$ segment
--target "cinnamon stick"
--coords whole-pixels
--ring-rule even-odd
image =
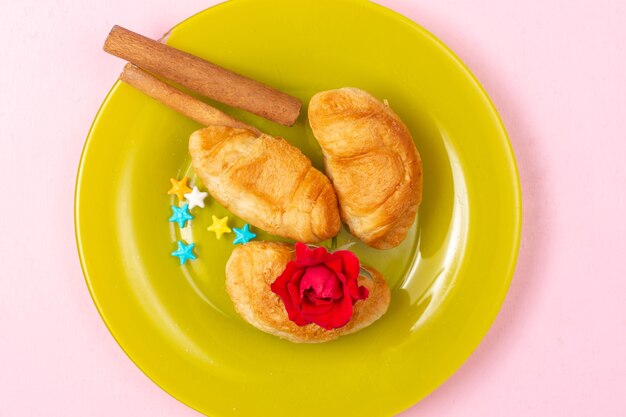
[[[280,91],[228,70],[190,54],[145,37],[116,25],[111,31],[104,44],[104,51],[124,59],[146,70],[175,82],[200,94],[231,106],[245,110],[281,124],[291,126],[299,115],[301,104],[298,99]]]
[[[205,126],[214,125],[218,125],[249,129],[260,135],[259,130],[240,121],[207,104],[188,95],[169,85],[132,64],[127,64],[124,69],[119,78],[124,82],[136,88],[140,91],[180,113]]]

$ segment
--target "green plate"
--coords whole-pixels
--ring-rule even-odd
[[[233,248],[233,234],[218,240],[207,229],[213,215],[230,215],[230,225],[240,227],[244,223],[209,198],[206,209],[194,208],[192,226],[181,230],[168,220],[174,199],[167,194],[170,177],[188,176],[195,182],[187,149],[188,136],[199,126],[124,84],[116,84],[101,107],[86,142],[78,174],[75,202],[75,223],[80,257],[89,290],[109,330],[130,358],[158,385],[184,403],[209,416],[389,416],[413,405],[447,379],[475,349],[497,314],[512,277],[519,242],[521,218],[520,190],[513,154],[501,121],[485,92],[463,64],[437,39],[413,22],[378,5],[361,0],[233,0],[191,17],[173,29],[167,43],[298,96],[305,104],[316,91],[347,86],[360,87],[389,102],[410,128],[423,159],[424,195],[418,221],[401,247],[382,252],[357,244],[353,248],[363,261],[384,273],[393,291],[388,314],[367,329],[322,345],[295,345],[254,329],[235,313],[224,286],[224,266]],[[226,111],[296,145],[321,168],[321,154],[306,121],[306,107],[296,125],[289,129],[230,108]],[[178,239],[195,242],[198,259],[181,267],[171,254]],[[338,244],[351,240],[342,230]],[[272,238],[257,230],[261,239]]]

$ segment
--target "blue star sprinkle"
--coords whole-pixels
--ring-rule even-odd
[[[194,260],[198,257],[193,253],[193,249],[195,245],[194,243],[188,244],[190,245],[185,245],[182,241],[178,241],[178,249],[170,254],[170,255],[179,257],[180,265],[182,265],[188,260]]]
[[[256,234],[250,232],[248,224],[244,224],[243,228],[237,229],[239,228],[232,228],[236,235],[236,238],[234,239],[233,244],[245,244],[256,237]]]
[[[172,210],[174,214],[169,218],[169,222],[177,222],[180,228],[184,228],[187,221],[193,219],[189,212],[188,208],[189,204],[185,204],[181,207],[171,206]]]

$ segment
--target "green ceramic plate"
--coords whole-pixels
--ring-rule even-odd
[[[175,27],[167,43],[298,96],[305,104],[316,91],[346,86],[360,87],[389,102],[410,128],[423,159],[424,196],[417,223],[402,246],[388,251],[371,250],[358,243],[353,248],[360,258],[383,273],[393,290],[389,312],[371,327],[327,344],[295,345],[254,329],[235,313],[224,287],[224,267],[232,248],[233,234],[218,240],[206,229],[213,215],[231,215],[230,227],[244,224],[211,199],[205,209],[194,209],[195,220],[183,230],[167,222],[174,199],[167,194],[170,177],[190,176],[195,183],[186,148],[190,133],[200,127],[124,84],[116,84],[100,109],[86,142],[77,180],[75,214],[78,248],[88,287],[109,330],[130,358],[159,386],[186,404],[210,416],[385,416],[395,414],[420,400],[450,376],[474,350],[496,316],[510,282],[518,249],[521,218],[520,192],[513,154],[502,124],[489,98],[465,66],[440,42],[416,24],[380,6],[361,0],[232,0],[194,16]],[[292,129],[228,108],[230,113],[296,145],[321,168],[320,151],[306,122],[306,110]],[[196,244],[198,259],[181,268],[170,254],[179,238]],[[339,245],[351,239],[342,231]]]

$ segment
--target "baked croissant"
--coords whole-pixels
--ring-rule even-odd
[[[317,93],[310,101],[308,112],[311,128],[322,149],[325,159],[326,170],[335,188],[339,202],[341,218],[347,225],[351,233],[371,247],[385,249],[397,246],[402,242],[415,219],[422,195],[422,168],[421,159],[407,128],[396,114],[387,106],[365,91],[353,87]]]
[[[303,242],[315,243],[331,238],[337,234],[341,226],[336,195],[328,178],[312,166],[310,160],[296,148],[282,139],[263,134],[259,136],[249,130],[222,126],[212,126],[194,132],[189,139],[189,149],[195,171],[215,199],[225,207],[249,223],[270,233]]]
[[[299,326],[290,320],[281,299],[270,288],[271,284],[284,270],[288,262],[294,258],[294,246],[285,243],[254,241],[234,248],[226,266],[226,289],[235,306],[236,311],[247,321],[260,330],[294,342],[303,343],[314,343],[332,340],[340,336],[358,331],[374,322],[386,312],[390,301],[390,291],[383,277],[372,268],[366,268],[371,277],[359,276],[358,284],[367,288],[369,292],[368,298],[354,304],[352,317],[348,323],[342,327],[331,330],[327,330],[313,323],[303,326]]]

